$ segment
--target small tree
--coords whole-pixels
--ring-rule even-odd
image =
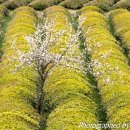
[[[37,108],[39,113],[41,113],[41,111],[43,103],[43,93],[42,89],[44,85],[44,83],[51,69],[53,69],[53,67],[59,65],[64,69],[64,67],[68,67],[69,68],[78,70],[84,72],[84,67],[85,63],[79,49],[79,41],[78,39],[81,33],[81,31],[74,32],[74,31],[70,23],[67,23],[70,30],[71,31],[67,32],[69,30],[62,30],[58,31],[53,29],[54,25],[55,26],[54,22],[55,20],[50,22],[46,19],[38,24],[36,28],[36,32],[32,35],[26,37],[26,39],[30,46],[30,50],[26,52],[22,52],[16,47],[15,42],[12,42],[12,46],[16,51],[18,55],[18,57],[12,57],[13,59],[11,60],[17,60],[19,64],[18,65],[15,71],[17,71],[25,65],[32,67],[39,73],[40,77],[40,84],[38,96],[38,103]],[[65,47],[62,47],[61,51],[60,53],[52,52],[51,49],[54,46],[60,47],[61,43],[62,41],[65,45]],[[67,37],[63,39],[61,38],[67,35]],[[78,50],[77,52],[75,51]],[[54,33],[54,37],[53,35]]]
[[[54,23],[54,21],[48,22],[47,18],[44,23],[45,24],[41,24],[44,22],[39,23],[36,28],[36,32],[32,35],[26,37],[27,42],[30,44],[30,49],[29,51],[24,53],[22,52],[16,47],[15,42],[12,42],[12,47],[15,48],[15,49],[19,56],[16,58],[17,57],[13,57],[13,59],[17,59],[18,62],[19,60],[19,64],[16,69],[17,70],[23,66],[26,65],[31,66],[38,71],[39,75],[41,76],[43,80],[45,80],[48,74],[48,73],[54,66],[59,65],[63,67],[67,67],[76,69],[84,71],[84,62],[81,53],[77,54],[76,56],[75,51],[75,50],[79,49],[79,41],[78,39],[81,33],[80,31],[77,31],[75,34],[72,27],[70,23],[68,23],[68,27],[69,26],[71,31],[69,32],[62,30],[58,31],[53,29]],[[61,42],[61,40],[57,40],[67,34],[68,36],[69,34],[69,38],[65,38],[63,42],[67,45],[66,46],[62,48],[62,52],[60,53],[54,53],[50,51],[51,47],[55,45],[56,46],[60,46]],[[81,65],[79,66],[81,67],[77,67],[77,64]],[[55,37],[53,37],[53,34],[55,34]],[[72,65],[70,64],[73,63]]]

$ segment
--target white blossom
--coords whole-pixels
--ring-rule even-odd
[[[44,23],[45,24],[39,23],[36,28],[36,32],[32,35],[25,37],[26,41],[29,43],[30,47],[29,51],[25,52],[21,52],[16,46],[15,41],[12,42],[12,49],[13,47],[16,51],[18,55],[17,57],[13,57],[13,59],[14,59],[20,63],[16,68],[16,70],[17,70],[26,64],[26,65],[31,66],[32,66],[44,77],[46,76],[48,72],[45,72],[45,71],[48,66],[51,67],[47,70],[49,70],[54,66],[59,65],[63,67],[67,67],[79,70],[80,71],[84,72],[84,66],[85,64],[79,49],[79,41],[78,39],[81,33],[81,31],[74,32],[74,31],[70,23],[67,23],[70,28],[69,33],[68,30],[60,30],[58,31],[53,29],[55,25],[54,22],[55,20],[50,22],[46,19],[45,18]],[[60,46],[61,53],[52,53],[50,49],[55,46]],[[63,41],[65,45],[62,46],[60,45],[62,41],[61,42],[63,36],[67,35]]]

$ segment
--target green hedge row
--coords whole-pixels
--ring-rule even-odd
[[[122,9],[119,9],[115,10],[110,13],[110,17],[114,26],[114,29],[116,33],[116,37],[117,35],[122,41],[124,49],[125,48],[129,50],[127,51],[130,51],[130,12],[128,10]],[[128,52],[126,53],[129,53],[129,57],[130,56],[130,52]]]
[[[8,12],[6,7],[2,5],[0,5],[0,22],[2,22],[7,14],[7,12]]]
[[[130,8],[130,1],[128,0],[121,0],[117,2],[114,6],[114,8]]]
[[[96,78],[100,92],[102,96],[105,107],[106,107],[109,121],[109,123],[119,124],[126,123],[130,123],[130,105],[129,107],[130,101],[129,97],[130,87],[130,68],[128,65],[128,61],[126,57],[124,56],[123,51],[118,44],[119,44],[110,32],[108,21],[106,17],[97,11],[92,11],[91,8],[88,12],[88,9],[82,9],[81,15],[79,17],[78,21],[83,33],[84,38],[86,39],[86,45],[88,49],[88,51],[91,56],[91,65],[93,68],[93,73]],[[124,24],[121,20],[118,20],[119,24],[120,22],[122,23],[118,26],[123,27],[120,25]],[[122,16],[121,19],[125,21],[125,20]],[[114,15],[116,16],[114,17],[118,16],[120,15]],[[124,14],[123,12],[122,15]],[[127,27],[129,26],[124,26]]]
[[[64,60],[61,65],[54,66],[50,71],[48,76],[45,82],[43,91],[45,95],[44,99],[50,110],[50,114],[48,116],[47,121],[47,125],[46,130],[80,130],[85,129],[85,127],[80,125],[81,122],[90,123],[98,123],[96,116],[96,110],[97,106],[93,98],[93,92],[91,87],[92,87],[89,83],[87,78],[86,77],[83,73],[83,71],[80,71],[74,68],[71,68],[64,66]],[[56,54],[62,54],[63,52],[63,48],[66,48],[69,43],[71,35],[75,33],[70,24],[70,17],[68,11],[62,7],[58,6],[53,6],[45,10],[46,19],[48,20],[48,24],[52,21],[53,21],[51,33],[52,33],[52,36],[56,37],[56,32],[60,31],[64,31],[64,35],[59,37],[54,44],[55,45],[50,48],[50,52]],[[74,49],[63,55],[72,58],[75,56],[79,56],[82,60],[80,51],[78,47],[78,43],[73,43],[72,48]],[[75,66],[80,67],[79,63],[75,63]],[[70,53],[74,53],[74,56],[73,54],[71,55]],[[77,47],[76,50],[73,48]],[[67,64],[71,64],[71,62],[69,63]],[[56,43],[61,43],[59,44]]]
[[[0,63],[1,61],[2,52],[1,49],[2,44],[3,40],[2,42],[3,38],[3,29],[4,31],[3,27],[3,23],[5,19],[6,15],[7,17],[8,12],[7,8],[1,5],[0,6]]]
[[[97,6],[106,11],[110,10],[110,8],[111,10],[114,4],[114,0],[93,0],[85,4],[87,6]]]
[[[27,66],[23,66],[22,68],[15,72],[16,67],[19,63],[16,58],[16,61],[13,57],[18,58],[18,54],[16,50],[12,45],[13,43],[20,51],[25,52],[29,50],[29,45],[26,41],[24,37],[31,34],[35,32],[36,16],[35,12],[32,8],[28,7],[19,7],[13,14],[13,18],[8,27],[4,45],[3,44],[3,49],[4,53],[2,58],[2,62],[0,65],[0,118],[0,129],[3,130],[7,129],[16,130],[38,130],[40,117],[35,108],[37,101],[37,87],[39,75],[38,74],[33,68]]]
[[[59,4],[59,5],[63,6],[67,8],[73,9],[77,9],[83,7],[84,5],[85,4],[91,1],[92,0],[66,0],[62,2]]]
[[[32,2],[28,5],[31,6],[33,8],[37,10],[41,10],[51,6],[56,5],[65,0],[36,0]]]
[[[29,3],[33,1],[34,0],[9,0],[3,3],[3,5],[9,9],[14,9],[21,6],[25,6],[29,4]]]

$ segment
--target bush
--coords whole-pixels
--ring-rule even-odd
[[[123,44],[123,47],[127,50],[126,54],[127,52],[129,56],[130,53],[129,51],[130,49],[130,40],[129,36],[130,32],[130,24],[129,26],[130,22],[130,14],[128,10],[122,9],[118,9],[113,11],[110,13],[110,16],[113,23],[116,34],[121,40]]]
[[[90,65],[91,65],[93,69],[93,73],[96,78],[101,95],[103,99],[104,104],[106,107],[108,118],[109,119],[108,123],[121,124],[124,122],[130,123],[130,116],[129,105],[130,101],[128,97],[130,88],[127,86],[129,86],[130,78],[130,69],[128,65],[128,59],[124,56],[122,48],[119,46],[119,42],[113,37],[110,31],[110,28],[107,19],[102,14],[97,11],[93,11],[86,12],[86,14],[84,14],[84,10],[78,20],[79,21],[79,25],[83,33],[84,38],[86,39],[87,47],[89,53],[91,57],[91,61]],[[120,15],[117,10],[114,13],[115,19],[118,17],[117,23],[121,28],[123,23],[126,26],[125,22],[129,15],[125,15],[124,10],[120,9],[119,11],[122,12],[120,17]],[[128,16],[124,18],[123,19],[123,15]]]
[[[92,0],[66,0],[62,2],[58,5],[60,5],[63,6],[67,8],[73,9],[77,9],[83,7],[84,5],[85,4],[90,1]]]
[[[9,9],[14,9],[21,6],[25,6],[29,4],[29,3],[33,1],[34,0],[8,0],[7,2],[3,3],[4,6]]]
[[[85,121],[89,123],[98,123],[96,116],[96,112],[97,106],[93,98],[93,91],[91,87],[92,87],[89,83],[87,78],[83,72],[83,70],[79,70],[75,69],[77,68],[64,66],[64,60],[63,63],[55,66],[49,71],[48,76],[45,82],[43,90],[45,95],[45,102],[48,106],[48,108],[47,108],[50,112],[48,116],[47,123],[47,130],[57,129],[79,129],[80,122]],[[62,7],[58,6],[53,6],[55,7],[50,7],[45,10],[44,13],[46,14],[46,18],[48,22],[49,25],[52,20],[54,22],[52,26],[51,34],[55,37],[56,37],[56,32],[61,31],[65,31],[64,35],[59,37],[54,44],[55,45],[50,47],[50,52],[56,54],[61,53],[62,55],[63,51],[63,48],[68,46],[68,41],[75,32],[70,24],[71,20],[70,21],[70,16],[67,10]],[[69,58],[73,58],[75,56],[79,56],[82,60],[82,56],[80,51],[77,45],[78,43],[74,43],[72,46],[73,49],[67,53],[64,54],[64,56],[69,56]],[[82,66],[79,62],[77,64],[77,62],[73,64],[78,68]],[[71,64],[73,63],[69,63],[67,64]],[[76,51],[75,49],[76,46]]]
[[[34,9],[33,12],[30,7],[21,7],[17,9],[13,15],[13,18],[8,27],[5,42],[3,49],[4,53],[2,58],[2,62],[0,65],[0,74],[1,72],[0,79],[0,101],[1,99],[0,106],[0,129],[10,129],[14,130],[19,129],[34,130],[38,130],[40,117],[36,109],[35,109],[37,102],[36,103],[37,97],[37,87],[39,75],[38,74],[33,68],[26,66],[24,66],[15,72],[16,67],[19,63],[17,60],[18,55],[16,49],[11,45],[14,44],[21,51],[25,52],[29,50],[29,44],[25,41],[25,36],[32,34],[35,30],[35,24],[36,24],[34,19],[36,19],[35,13]],[[19,15],[19,13],[21,14],[20,21],[17,19],[17,15]],[[22,15],[22,13],[26,13],[26,15]],[[26,26],[25,27],[25,22],[26,22]],[[27,23],[26,21],[27,19],[28,21]],[[31,32],[30,30],[31,27]]]
[[[125,9],[130,8],[130,1],[128,0],[121,0],[115,4],[114,7],[115,8],[127,8]]]
[[[64,0],[36,0],[32,2],[28,5],[31,7],[37,10],[41,10],[46,8],[50,6],[56,5]]]
[[[6,15],[7,15],[8,11],[6,7],[2,5],[0,5],[0,22],[2,22],[2,21]]]
[[[87,11],[93,11],[102,12],[102,11],[99,7],[95,6],[84,6],[84,7],[80,9],[81,13],[83,13]]]
[[[89,6],[98,6],[102,9],[106,11],[110,10],[113,6],[114,2],[114,0],[92,0],[94,1],[90,1],[90,2],[84,5]]]

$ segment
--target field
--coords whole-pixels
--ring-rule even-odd
[[[0,83],[0,130],[115,130],[130,130],[130,47],[130,0],[0,0]]]
[[[0,3],[6,7],[10,9],[14,9],[21,6],[26,6],[28,5],[33,8],[37,10],[42,10],[53,5],[60,5],[70,9],[78,9],[83,7],[84,5],[89,6],[98,6],[104,10],[108,10],[106,11],[117,8],[122,8],[129,9],[130,7],[130,1],[128,0],[0,0]]]

